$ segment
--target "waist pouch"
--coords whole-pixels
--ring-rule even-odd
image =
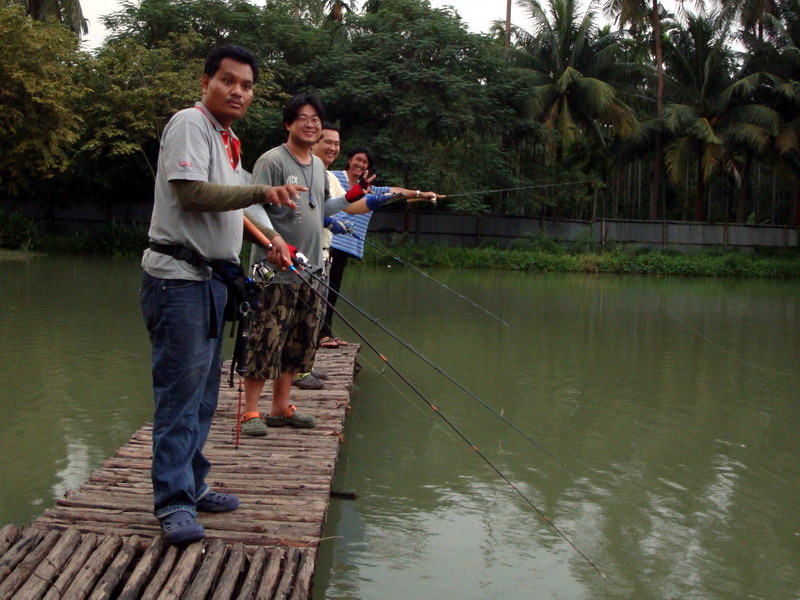
[[[258,297],[254,298],[251,290],[252,286],[248,286],[242,266],[238,263],[222,260],[212,260],[207,262],[208,266],[212,269],[212,276],[223,283],[227,290],[227,301],[224,312],[224,321],[234,321],[238,319],[242,311],[242,306],[246,303],[253,307]]]
[[[247,283],[242,266],[238,263],[219,259],[211,260],[207,259],[199,253],[181,245],[170,245],[151,242],[148,247],[152,250],[186,262],[196,267],[206,266],[212,269],[212,277],[226,285],[227,299],[223,317],[225,321],[235,321],[241,316],[241,308],[245,302],[249,302],[252,308],[258,300],[257,293],[252,291]],[[216,312],[212,307],[212,317],[210,325],[210,332],[216,332]]]

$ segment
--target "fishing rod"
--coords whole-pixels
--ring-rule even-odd
[[[295,273],[302,282],[309,286],[312,292],[324,302],[403,382],[421,398],[426,405],[434,411],[450,428],[457,435],[503,480],[563,539],[598,573],[605,578],[606,576],[592,560],[588,558],[564,532],[534,504],[532,500],[511,481],[508,476],[459,429],[387,358],[343,315],[328,300],[312,283],[310,279],[315,276],[308,271],[302,270],[309,263],[302,254],[294,252],[293,264],[287,265],[288,269]],[[270,250],[273,246],[266,237],[245,216],[244,221],[245,227],[258,242]],[[309,273],[309,279],[303,278],[303,273]]]
[[[326,303],[343,322],[405,383],[430,408],[448,425],[453,432],[457,435],[502,479],[549,525],[596,571],[605,578],[606,576],[592,560],[588,558],[564,532],[534,504],[532,500],[513,483],[505,473],[484,453],[435,405],[383,354],[378,350],[376,346],[354,327],[352,323],[337,310],[311,282],[309,278],[319,278],[308,271],[300,271],[294,264],[289,269],[295,273],[322,301]],[[302,273],[308,273],[309,279],[305,278]]]
[[[401,338],[382,323],[350,299],[339,292],[338,296],[361,315],[374,324],[393,339],[403,346],[466,394],[475,400],[491,413],[565,468],[568,466],[564,463],[529,435],[499,413],[490,405],[417,350],[408,342]],[[330,285],[322,277],[309,273],[311,277],[330,291],[333,291]]]
[[[328,300],[309,280],[315,276],[308,271],[302,270],[309,263],[301,253],[295,253],[293,257],[293,264],[287,265],[288,269],[295,273],[301,281],[308,285],[312,292],[324,302],[400,379],[423,400],[426,405],[430,408],[502,479],[563,539],[598,573],[605,578],[606,576],[592,560],[588,558],[564,532],[534,504],[532,500],[513,483],[503,471],[462,432],[389,360],[339,311]],[[267,238],[245,216],[244,225],[248,232],[263,246],[268,249],[274,248]],[[309,279],[304,278],[302,273],[309,273]]]
[[[448,194],[442,198],[451,199],[451,198],[477,195],[481,195],[511,191],[517,191],[541,188],[559,187],[584,184],[593,182],[590,180],[583,180],[581,181],[567,182],[548,184],[536,184],[512,188],[505,188],[490,190],[485,190],[452,194]]]
[[[401,264],[413,270],[423,276],[433,281],[445,289],[487,314],[507,327],[510,325],[504,320],[477,303],[461,294],[444,283],[422,270],[412,264],[405,261],[381,245],[371,241],[355,233],[349,226],[345,225],[348,234],[353,236],[356,239],[373,247],[394,259]]]
[[[580,550],[574,542],[549,518],[542,512],[524,492],[519,489],[499,467],[484,453],[435,405],[368,339],[345,317],[335,308],[313,284],[310,279],[316,277],[308,271],[300,271],[305,265],[305,257],[298,253],[295,263],[288,268],[297,275],[312,291],[318,297],[333,310],[336,315],[405,383],[412,390],[417,394],[429,408],[444,421],[453,432],[459,437],[503,480],[563,539],[601,576],[606,577],[600,568]],[[302,273],[308,273],[310,277],[306,279]]]

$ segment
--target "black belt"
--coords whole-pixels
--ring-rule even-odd
[[[199,253],[181,245],[161,244],[150,241],[149,248],[156,252],[170,256],[176,259],[184,261],[196,267],[208,266],[208,260]]]

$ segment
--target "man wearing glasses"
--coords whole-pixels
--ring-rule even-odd
[[[315,417],[300,413],[290,401],[292,381],[296,373],[311,372],[318,340],[321,301],[308,284],[302,282],[295,272],[283,270],[265,289],[251,327],[245,383],[245,410],[241,426],[241,432],[250,435],[265,435],[268,427],[290,426],[300,428],[315,427]],[[259,227],[265,227],[269,223],[284,241],[305,255],[309,262],[306,270],[320,276],[323,270],[322,235],[324,218],[338,212],[363,196],[365,191],[358,184],[344,196],[330,198],[327,173],[324,163],[311,152],[320,137],[325,112],[318,99],[310,95],[301,94],[291,99],[284,109],[283,124],[288,133],[286,143],[265,153],[256,161],[252,176],[252,184],[282,185],[293,183],[309,190],[301,193],[296,209],[266,205],[250,207],[245,214]],[[273,380],[272,404],[268,414],[262,417],[258,411],[258,400],[267,379]],[[265,256],[263,249],[254,246],[251,261],[262,260]]]

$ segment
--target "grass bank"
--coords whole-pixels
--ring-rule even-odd
[[[19,260],[25,260],[37,255],[40,255],[41,253],[28,250],[11,250],[0,248],[0,262],[6,261]]]
[[[465,248],[400,244],[385,245],[388,252],[417,267],[436,268],[496,269],[537,272],[565,272],[604,273],[669,276],[698,276],[791,279],[800,277],[800,253],[794,251],[764,254],[712,249],[693,254],[649,251],[642,248],[626,249],[617,248],[603,251],[588,250],[578,251],[566,249],[482,248]],[[395,262],[388,254],[368,246],[363,262],[370,264],[390,264]]]
[[[509,250],[491,247],[469,248],[417,245],[397,241],[385,247],[388,252],[417,267],[439,268],[495,269],[536,272],[566,272],[606,273],[670,276],[694,276],[793,279],[800,277],[800,249],[771,249],[750,253],[719,248],[688,254],[671,251],[654,251],[638,245],[599,250],[586,240],[563,246],[548,238],[536,237],[522,237]],[[43,253],[76,253],[121,256],[140,256],[147,243],[147,228],[143,226],[111,222],[100,227],[67,237],[55,237],[42,234],[32,221],[18,214],[0,212],[0,261],[30,257],[34,249]],[[394,262],[390,255],[367,245],[364,262],[368,264],[385,264]],[[246,244],[241,256],[245,263],[248,259],[250,247]]]

